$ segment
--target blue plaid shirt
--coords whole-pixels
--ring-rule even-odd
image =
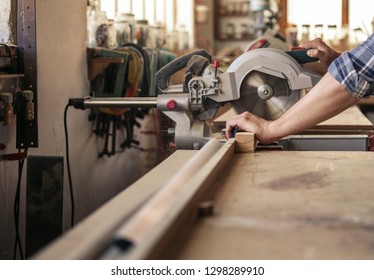
[[[328,71],[338,82],[342,84],[351,95],[357,98],[366,98],[374,95],[374,32],[370,37],[359,46],[351,51],[344,52],[342,55],[332,62],[328,69]]]

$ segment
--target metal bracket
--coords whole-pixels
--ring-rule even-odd
[[[32,147],[38,147],[38,137],[37,94],[37,66],[36,43],[36,9],[35,0],[18,0],[17,5],[17,39],[19,62],[19,68],[24,74],[25,90],[32,90],[34,97],[34,119],[30,121],[21,117],[17,117],[17,129],[16,145],[18,149]]]

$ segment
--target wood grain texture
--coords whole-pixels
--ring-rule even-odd
[[[221,191],[217,195],[215,201],[215,215],[204,219],[200,219],[181,252],[177,255],[177,259],[374,259],[374,190],[371,171],[374,161],[374,153],[366,152],[297,152],[269,151],[271,152],[236,153],[228,169],[217,178],[216,183]]]
[[[163,258],[169,254],[168,251],[176,247],[176,243],[172,240],[179,240],[178,236],[185,234],[190,226],[196,218],[199,209],[199,205],[207,198],[207,194],[216,186],[212,183],[231,158],[234,153],[234,141],[231,139],[224,145],[218,141],[214,140],[209,141],[198,153],[191,158],[181,170],[177,173],[161,188],[155,194],[150,200],[135,213],[131,219],[127,222],[116,232],[115,237],[118,240],[129,240],[133,245],[131,248],[122,254],[117,254],[116,249],[114,255],[110,254],[108,256],[111,260],[114,257],[121,259],[154,259]]]
[[[247,153],[252,153],[255,151],[256,147],[256,142],[255,135],[254,133],[246,132],[237,132],[235,135],[235,141],[236,139],[235,146],[235,152],[237,152],[242,153],[240,152]]]
[[[129,256],[119,256],[119,258],[186,259],[374,259],[374,192],[372,176],[374,153],[368,152],[316,152],[258,151],[254,153],[234,153],[230,156],[215,155],[212,160],[201,166],[201,172],[194,175],[180,194],[175,194],[164,217],[145,238],[145,251]],[[93,258],[112,242],[115,231],[124,222],[150,198],[198,151],[178,151],[126,190],[116,197],[39,255],[37,259],[60,259]],[[213,215],[198,218],[198,206],[205,201],[212,201],[214,206]],[[138,241],[143,243],[144,236]]]

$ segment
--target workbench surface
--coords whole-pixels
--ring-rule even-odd
[[[215,208],[212,216],[199,219],[189,235],[189,238],[176,258],[183,259],[374,259],[374,187],[372,173],[374,166],[374,152],[315,152],[265,151],[252,153],[235,153],[229,165],[216,181],[218,191],[214,201]]]
[[[145,235],[141,232],[144,239],[135,242],[134,252],[149,248],[150,255],[139,257],[129,255],[125,252],[121,255],[111,255],[107,258],[124,259],[138,258],[185,259],[352,259],[374,259],[374,188],[372,172],[374,165],[374,152],[328,152],[263,150],[252,153],[234,153],[232,142],[226,144],[209,160],[199,164],[197,170],[176,185],[178,190],[167,188],[169,182],[175,178],[180,179],[179,173],[187,168],[202,151],[178,150],[127,189],[123,191],[37,255],[34,259],[85,259],[100,258],[103,252],[112,245],[119,228],[134,223],[132,218],[149,206],[152,200],[160,195],[162,204],[150,210],[146,217],[147,222],[141,222],[141,226],[155,225]],[[198,216],[200,206],[209,201],[213,202],[214,210],[212,215]],[[149,246],[148,240],[160,240]],[[202,182],[198,190],[193,190]],[[164,235],[157,237],[162,230]],[[221,166],[218,170],[216,163]]]

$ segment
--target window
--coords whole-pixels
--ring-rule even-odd
[[[342,6],[342,0],[312,0],[314,1],[306,0],[288,0],[288,22],[300,26],[303,24],[308,24],[313,25],[317,24],[332,25],[341,25],[342,13],[341,14]]]
[[[312,2],[308,0],[288,0],[287,17],[288,23],[297,25],[299,41],[303,41],[303,34],[308,30],[310,39],[321,36],[317,32],[321,27],[316,28],[316,25],[322,26],[322,28],[324,39],[334,37],[335,43],[340,45],[339,40],[342,38],[348,38],[349,42],[343,47],[353,47],[362,41],[374,31],[373,20],[374,22],[374,1],[360,0],[354,0],[347,1],[349,4],[349,13],[343,12],[349,15],[349,26],[342,26],[342,21],[343,13],[342,9],[344,0],[313,0]],[[335,33],[337,35],[331,35]]]
[[[106,11],[108,18],[114,19],[116,13],[133,13],[136,19],[147,19],[150,25],[152,25],[158,22],[164,23],[169,31],[175,28],[177,28],[181,25],[185,25],[188,30],[193,30],[193,0],[187,0],[136,0],[125,1],[117,0],[101,0],[101,5],[100,3],[101,10]]]
[[[368,35],[370,35],[374,30],[374,1],[360,0],[351,0],[350,3],[349,19],[350,23],[350,27],[351,29],[360,28]]]
[[[327,31],[327,26],[336,25],[338,29],[341,25],[342,19],[342,0],[312,0],[314,1],[306,0],[288,0],[288,12],[287,14],[289,23],[297,25],[300,35],[303,31],[302,25],[310,25],[310,37],[315,37],[315,28],[314,30],[315,25],[323,25],[323,29]]]

